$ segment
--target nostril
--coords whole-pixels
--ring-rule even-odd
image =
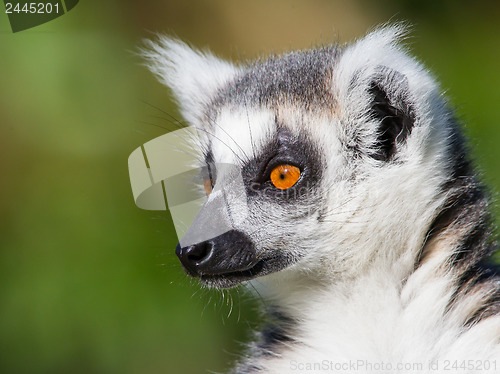
[[[179,258],[183,266],[185,271],[189,274],[193,276],[199,276],[200,274],[210,261],[214,247],[213,242],[209,241],[198,243],[194,245],[183,247],[179,244],[176,248],[176,254]]]
[[[193,263],[199,263],[203,260],[209,255],[211,248],[211,246],[209,242],[202,242],[187,248],[186,253],[188,260],[189,261]]]

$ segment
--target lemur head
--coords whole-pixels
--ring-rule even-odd
[[[328,274],[329,278],[354,276],[374,265],[390,268],[396,263],[412,267],[438,205],[444,200],[439,190],[449,177],[447,170],[451,126],[444,103],[430,75],[398,45],[403,29],[395,26],[378,30],[353,44],[293,52],[238,66],[221,60],[209,53],[194,50],[182,42],[165,37],[149,42],[145,56],[151,70],[173,91],[186,122],[199,129],[206,164],[212,173],[209,189],[228,182],[223,170],[216,170],[219,163],[239,166],[246,192],[246,218],[223,234],[196,244],[177,248],[176,252],[187,272],[209,286],[230,287],[252,278],[317,274]],[[204,212],[205,222],[196,221],[191,231],[210,224],[211,213]]]

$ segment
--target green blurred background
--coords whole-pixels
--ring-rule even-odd
[[[12,35],[5,13],[0,15],[0,192],[0,373],[199,373],[226,370],[239,353],[258,321],[259,300],[254,300],[243,290],[232,291],[230,295],[202,290],[184,275],[174,255],[176,240],[167,213],[142,211],[134,206],[128,178],[127,159],[130,152],[143,143],[164,133],[161,109],[178,116],[167,89],[158,84],[134,53],[143,38],[156,31],[172,33],[199,47],[209,47],[218,55],[235,60],[333,41],[344,42],[361,35],[381,22],[407,20],[415,26],[410,41],[413,52],[439,79],[466,126],[477,162],[492,190],[500,191],[500,130],[499,126],[500,46],[500,1],[391,1],[264,0],[132,1],[81,1],[70,13],[36,28]]]

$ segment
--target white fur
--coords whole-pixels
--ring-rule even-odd
[[[217,58],[208,51],[204,52],[193,50],[184,42],[159,35],[155,41],[145,40],[145,48],[140,51],[146,60],[148,68],[155,74],[162,83],[171,88],[181,108],[181,113],[187,121],[194,125],[199,125],[201,120],[200,116],[203,108],[214,93],[237,73],[238,69],[235,65]]]
[[[421,249],[429,226],[447,197],[440,194],[440,186],[446,178],[449,161],[447,157],[448,118],[441,101],[438,87],[428,72],[402,49],[399,43],[403,30],[400,26],[378,30],[346,48],[336,65],[331,81],[331,89],[337,105],[331,113],[320,111],[305,111],[293,105],[283,105],[277,109],[280,120],[293,130],[299,128],[322,150],[326,161],[322,189],[330,209],[324,222],[320,223],[313,217],[300,223],[300,229],[290,223],[282,222],[279,209],[269,213],[269,221],[254,220],[250,223],[264,227],[254,237],[264,247],[271,245],[273,231],[288,232],[299,245],[288,250],[302,257],[297,263],[282,271],[251,281],[259,293],[270,300],[299,322],[293,339],[299,342],[255,362],[266,373],[331,372],[308,366],[326,361],[344,365],[365,362],[354,371],[351,366],[343,366],[340,372],[429,373],[449,373],[500,372],[500,317],[488,318],[464,333],[462,325],[468,313],[467,304],[460,309],[444,313],[455,280],[454,275],[443,268],[444,254],[441,259],[438,253],[414,272],[415,258]],[[363,152],[368,153],[373,144],[376,126],[367,113],[368,98],[367,87],[382,65],[407,77],[408,90],[405,94],[420,116],[410,136],[398,154],[400,162],[381,169],[377,160],[365,157],[354,164],[345,158],[341,145],[358,132],[365,141]],[[201,126],[203,108],[218,88],[235,77],[239,70],[233,65],[217,59],[211,54],[192,51],[186,44],[161,37],[147,55],[151,69],[171,88],[181,105],[185,118],[196,126]],[[214,157],[221,162],[240,163],[261,148],[273,133],[274,111],[264,107],[222,108],[216,119]],[[445,370],[446,360],[480,360],[497,366],[496,370]],[[367,370],[365,363],[376,365],[386,364],[386,370]],[[399,365],[417,365],[422,364],[422,370],[404,370]],[[358,177],[355,184],[347,177],[354,174]],[[399,87],[389,87],[397,96]]]

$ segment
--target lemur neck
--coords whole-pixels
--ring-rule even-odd
[[[322,278],[314,274],[303,273],[299,274],[278,274],[271,279],[261,280],[257,286],[260,295],[266,299],[271,307],[271,315],[276,311],[294,321],[305,321],[316,315],[316,311],[321,310],[325,311],[330,307],[337,310],[345,308],[349,303],[363,308],[373,304],[375,298],[385,299],[384,293],[394,294],[400,291],[405,281],[413,270],[413,262],[407,261],[406,266],[396,265],[382,269],[375,266],[369,268],[364,272],[356,277],[334,278]]]

